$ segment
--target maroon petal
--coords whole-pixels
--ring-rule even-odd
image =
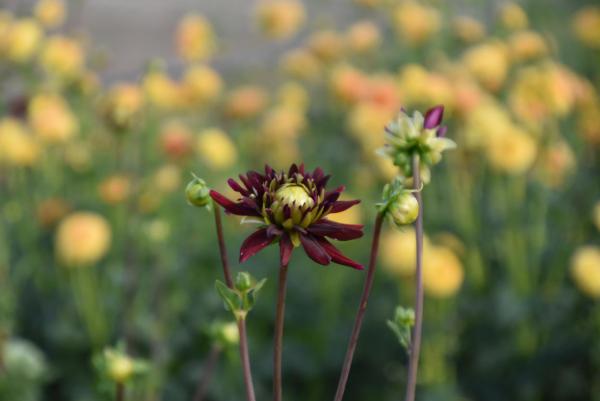
[[[228,182],[229,186],[235,191],[245,196],[249,196],[249,192],[245,189],[238,183],[234,180],[230,178],[227,182]]]
[[[293,249],[293,245],[287,233],[281,236],[280,243],[280,260],[281,266],[287,266],[289,262]]]
[[[363,270],[364,266],[356,262],[345,256],[332,244],[323,237],[320,237],[316,239],[319,243],[331,257],[332,261],[335,263],[348,266],[359,270]]]
[[[254,255],[267,246],[272,243],[272,239],[267,233],[267,228],[263,228],[258,230],[245,239],[241,247],[240,252],[240,256],[239,260],[241,264],[249,258]]]
[[[345,224],[336,222],[326,219],[321,219],[308,227],[308,231],[313,234],[319,236],[325,236],[339,240],[350,240],[362,237],[363,233],[363,225]]]
[[[225,209],[229,213],[236,215],[247,216],[260,216],[260,214],[255,210],[244,204],[239,203],[235,203],[216,191],[212,190],[209,193],[213,200]]]
[[[360,203],[360,200],[352,200],[348,201],[336,201],[333,205],[331,210],[330,213],[338,213],[344,211],[357,204]]]
[[[426,113],[424,121],[424,128],[429,129],[435,128],[441,124],[443,118],[444,108],[441,104],[428,110]]]
[[[312,236],[306,235],[300,235],[300,239],[304,249],[308,256],[316,262],[322,265],[327,265],[331,262],[331,258],[325,250]]]

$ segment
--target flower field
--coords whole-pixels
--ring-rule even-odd
[[[247,3],[248,17],[237,30],[260,43],[264,67],[240,59],[233,66],[222,60],[239,39],[204,12],[201,0],[172,27],[173,59],[150,58],[126,80],[111,76],[111,57],[70,11],[87,6],[85,1],[0,2],[0,401],[151,401],[216,400],[333,401],[406,400],[435,401],[600,401],[600,6],[585,0],[462,1],[438,0],[263,0]]]

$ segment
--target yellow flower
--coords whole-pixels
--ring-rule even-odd
[[[5,162],[8,164],[16,166],[32,166],[38,161],[41,151],[40,147],[36,140],[28,133],[22,123],[16,119],[7,117],[0,120],[0,163]]]
[[[282,106],[300,111],[304,111],[308,108],[309,100],[309,96],[305,88],[301,85],[297,83],[293,82],[286,82],[278,88],[277,98]]]
[[[69,267],[80,267],[94,264],[98,261],[106,254],[109,249],[111,238],[111,232],[110,227],[106,219],[97,213],[89,212],[75,212],[63,219],[57,229],[55,241],[55,250],[59,259]]]
[[[197,152],[205,163],[213,170],[224,170],[233,166],[237,160],[237,150],[234,143],[225,132],[217,128],[209,128],[202,131],[198,136],[196,144],[196,148]]]
[[[598,49],[600,46],[600,7],[596,6],[588,6],[578,11],[575,15],[572,22],[573,31],[578,39],[584,44],[589,47]]]
[[[181,185],[181,171],[179,167],[173,164],[167,164],[160,167],[155,173],[153,179],[154,184],[158,190],[164,193],[170,193],[175,191],[179,189]]]
[[[600,298],[600,247],[588,245],[578,248],[574,254],[571,261],[571,275],[576,285],[580,291],[589,296],[596,299]]]
[[[439,246],[428,247],[428,251],[424,253],[423,264],[423,285],[425,293],[429,296],[442,299],[450,297],[456,294],[460,288],[464,279],[464,270],[461,262],[454,252],[448,248]]]
[[[574,80],[572,74],[562,66],[550,62],[527,67],[519,71],[515,80],[509,91],[509,103],[513,113],[528,123],[539,124],[539,122],[552,116],[564,116],[572,110],[575,102]]]
[[[487,146],[491,139],[500,136],[505,132],[510,130],[513,124],[508,112],[501,104],[490,98],[482,101],[472,110],[466,116],[466,123],[465,128],[460,134],[465,136],[460,142],[468,148],[478,148]]]
[[[340,34],[332,30],[322,30],[314,33],[309,37],[308,46],[314,55],[320,60],[324,62],[331,62],[340,58],[344,51],[344,39]]]
[[[266,105],[267,101],[267,93],[260,87],[252,85],[246,85],[233,90],[229,95],[225,107],[225,113],[230,117],[238,119],[242,119],[254,117],[262,111]]]
[[[593,222],[598,230],[600,231],[600,201],[598,201],[595,205],[593,209]]]
[[[221,77],[215,70],[205,65],[192,65],[186,71],[183,80],[183,89],[188,101],[193,105],[204,104],[214,101],[220,94],[222,90],[223,84]]]
[[[62,0],[39,0],[35,7],[34,11],[35,17],[39,20],[42,25],[48,28],[54,28],[60,26],[64,22],[66,14],[65,6]]]
[[[72,79],[81,74],[85,61],[84,52],[80,44],[75,40],[61,36],[55,36],[48,39],[43,48],[41,55],[41,66],[49,73],[63,79]]]
[[[374,48],[378,47],[381,41],[381,35],[379,29],[376,24],[370,21],[361,21],[353,24],[346,33],[346,39],[347,47],[352,51],[356,53],[364,53],[374,49]]]
[[[521,31],[513,34],[509,39],[509,49],[512,60],[519,62],[541,57],[547,55],[549,50],[544,38],[538,33],[531,31]]]
[[[402,92],[404,100],[407,104],[411,105],[420,104],[428,95],[428,89],[429,73],[423,66],[416,64],[409,64],[402,68],[399,74],[399,86]]]
[[[439,12],[434,8],[423,5],[411,0],[406,0],[395,8],[392,15],[394,27],[399,37],[399,41],[405,41],[410,45],[414,46],[422,44],[432,37],[432,36],[440,30],[441,20]]]
[[[30,18],[25,18],[16,21],[11,24],[7,31],[4,46],[4,51],[8,59],[14,62],[21,63],[30,60],[35,53],[43,36],[42,29],[36,21]]]
[[[366,96],[368,88],[367,89],[368,82],[367,78],[363,72],[347,64],[342,64],[334,67],[331,71],[329,87],[334,96],[339,100],[346,104],[354,104]]]
[[[356,106],[350,111],[347,122],[350,132],[361,144],[366,154],[373,154],[374,151],[382,147],[384,143],[384,136],[382,133],[383,128],[395,116],[395,111],[384,109],[370,103],[361,103]]]
[[[178,121],[168,121],[162,128],[159,137],[160,148],[168,157],[174,160],[179,160],[188,156],[193,152],[193,135],[189,128],[184,124]]]
[[[170,77],[162,71],[151,71],[144,77],[142,86],[149,102],[150,103],[159,108],[166,110],[172,110],[182,105],[184,99],[183,98],[179,85]]]
[[[514,126],[498,135],[491,135],[486,147],[486,154],[491,166],[499,171],[511,174],[520,174],[526,172],[532,165],[535,160],[537,149],[536,141],[526,132],[515,126]]]
[[[410,276],[414,274],[415,270],[416,246],[415,241],[415,231],[411,228],[407,228],[400,230],[385,230],[381,240],[381,255],[383,266],[390,274],[401,277]],[[424,236],[424,251],[428,252],[431,245],[428,238]]]
[[[482,39],[486,35],[485,27],[482,23],[469,16],[459,16],[454,19],[452,24],[454,33],[459,39],[467,43],[471,43],[476,42]]]
[[[28,108],[28,120],[31,127],[36,135],[43,140],[52,143],[59,143],[67,141],[77,134],[79,127],[79,123],[66,101],[58,95],[52,94],[37,94],[30,100]]]
[[[280,63],[280,67],[284,73],[301,80],[315,80],[320,76],[322,69],[320,60],[308,50],[302,49],[296,49],[290,51],[283,56]]]
[[[100,184],[98,188],[99,195],[104,202],[110,205],[113,205],[121,203],[129,197],[131,190],[131,180],[126,175],[116,174],[104,179]]]
[[[131,84],[121,84],[116,85],[110,89],[105,99],[103,112],[109,123],[114,127],[118,129],[126,129],[130,128],[144,104],[144,98],[142,90],[138,86]]]
[[[507,76],[509,65],[508,55],[504,45],[498,42],[488,42],[471,48],[467,50],[463,57],[464,64],[469,72],[483,85],[488,89],[494,91],[500,89]]]
[[[201,61],[210,58],[214,53],[216,49],[216,39],[212,27],[206,18],[200,15],[186,15],[180,22],[177,28],[176,35],[176,45],[178,53],[185,61]]]
[[[262,134],[270,138],[293,139],[297,137],[306,125],[306,121],[304,116],[299,109],[283,106],[278,106],[268,111],[264,117],[260,129]]]
[[[558,188],[564,184],[566,176],[573,171],[576,164],[576,160],[574,152],[569,146],[566,141],[560,140],[545,147],[541,153],[539,163],[539,173],[541,181],[551,188]]]
[[[262,31],[266,36],[277,39],[285,39],[294,35],[300,28],[306,18],[304,7],[301,2],[294,0],[269,0],[259,3],[257,9],[257,17],[259,25]]]
[[[510,30],[518,30],[527,28],[528,24],[528,19],[527,15],[523,9],[518,4],[514,3],[506,3],[500,10],[500,21],[504,27]]]

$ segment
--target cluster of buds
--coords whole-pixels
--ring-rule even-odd
[[[401,345],[409,352],[411,345],[411,332],[415,322],[415,311],[411,308],[405,308],[401,306],[397,306],[393,319],[394,320],[388,320],[387,323],[388,327],[395,333]]]
[[[411,116],[403,109],[395,119],[385,127],[387,144],[380,150],[380,154],[390,158],[400,171],[400,177],[408,186],[412,176],[412,161],[415,156],[419,157],[420,172],[423,182],[428,183],[430,175],[429,167],[439,162],[443,151],[457,147],[454,141],[445,137],[447,128],[441,124],[444,110],[443,106],[435,106],[427,111],[424,117],[420,112],[416,111]]]
[[[252,277],[248,272],[240,272],[236,277],[233,288],[230,288],[225,284],[217,279],[215,286],[224,303],[225,309],[231,312],[237,321],[245,319],[248,313],[253,307],[256,301],[257,295],[267,280],[265,279],[258,281]]]

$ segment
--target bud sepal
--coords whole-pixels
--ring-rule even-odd
[[[248,313],[254,306],[258,294],[267,280],[263,279],[259,281],[255,280],[248,272],[239,272],[235,280],[234,288],[230,288],[221,281],[216,280],[215,287],[218,293],[224,302],[225,309],[232,312],[236,320],[245,319]]]
[[[395,333],[400,343],[406,350],[409,354],[411,346],[411,336],[412,328],[415,323],[415,311],[411,308],[405,308],[401,306],[397,306],[393,319],[394,320],[388,320],[387,323],[388,327]]]

